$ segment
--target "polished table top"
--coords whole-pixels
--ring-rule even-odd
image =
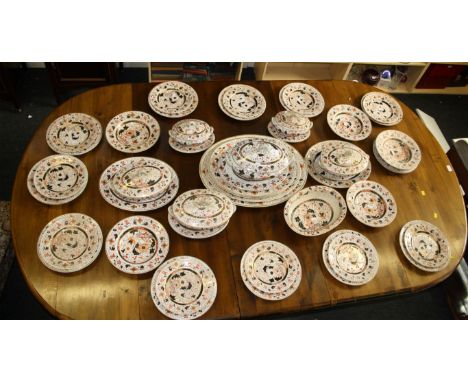
[[[175,151],[168,145],[168,130],[177,120],[154,115],[146,99],[154,84],[122,84],[94,89],[70,99],[59,106],[41,123],[28,146],[17,171],[12,200],[12,233],[18,261],[27,282],[36,297],[51,313],[61,318],[88,319],[156,319],[165,318],[155,307],[150,295],[150,284],[153,273],[137,276],[122,273],[111,265],[102,249],[100,256],[90,267],[73,274],[62,274],[51,271],[40,262],[36,252],[37,238],[42,229],[50,220],[64,213],[79,212],[92,216],[100,225],[105,236],[116,222],[131,215],[142,214],[155,218],[165,226],[170,236],[169,258],[180,255],[195,256],[206,262],[215,273],[218,284],[218,295],[212,307],[203,317],[207,319],[250,317],[300,311],[377,296],[420,290],[439,283],[451,274],[460,260],[465,247],[467,231],[465,210],[456,175],[446,167],[450,162],[433,137],[413,111],[400,102],[404,113],[403,121],[394,127],[414,138],[422,150],[422,161],[415,172],[404,175],[396,175],[384,169],[372,155],[372,141],[384,128],[374,124],[371,136],[356,144],[371,156],[372,172],[369,179],[381,183],[391,191],[397,201],[398,211],[396,219],[386,228],[372,228],[361,224],[348,212],[346,218],[336,229],[353,229],[366,235],[377,248],[380,258],[380,268],[375,278],[368,284],[356,287],[341,284],[328,273],[322,261],[322,246],[329,233],[316,237],[304,237],[292,232],[283,219],[283,205],[258,209],[238,208],[225,231],[214,237],[202,240],[192,240],[181,237],[170,228],[167,219],[167,206],[152,212],[133,213],[117,209],[103,200],[98,189],[99,178],[104,169],[114,161],[132,156],[115,150],[103,139],[94,150],[79,157],[88,166],[89,178],[88,186],[81,196],[66,205],[50,206],[39,203],[28,193],[26,179],[31,167],[43,157],[54,154],[45,141],[47,126],[58,117],[69,112],[83,112],[96,117],[104,128],[114,115],[129,110],[141,110],[156,116],[161,128],[160,140],[151,149],[138,155],[155,157],[169,163],[178,173],[180,180],[179,194],[190,189],[204,187],[197,172],[201,154],[183,154]],[[245,250],[255,242],[268,239],[279,241],[287,245],[298,255],[303,271],[302,281],[297,291],[287,299],[279,301],[266,301],[256,297],[245,287],[240,275],[240,261]],[[258,120],[244,122],[231,119],[220,110],[217,101],[218,93],[233,81],[191,83],[199,95],[199,106],[188,118],[200,118],[214,127],[217,141],[238,134],[267,134],[269,119],[282,109],[278,98],[279,90],[289,81],[244,81],[262,91],[268,104],[265,112]],[[398,240],[399,230],[408,220],[424,219],[440,227],[450,242],[452,256],[448,267],[438,273],[425,273],[412,266],[400,251]],[[293,144],[304,156],[309,147],[317,142],[330,139],[339,139],[326,124],[327,110],[335,104],[346,103],[359,107],[362,94],[376,89],[367,85],[345,81],[304,81],[316,87],[324,96],[326,107],[320,115],[312,119],[314,124],[310,138],[305,142]],[[317,184],[309,175],[306,186]],[[347,190],[339,189],[344,197]]]

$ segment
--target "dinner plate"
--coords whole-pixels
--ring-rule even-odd
[[[217,283],[214,273],[208,265],[199,259],[189,256],[178,256],[165,261],[156,271],[151,282],[151,296],[156,307],[161,313],[170,318],[175,319],[195,319],[200,317],[210,309],[215,300],[217,293]]]
[[[79,196],[85,190],[88,180],[88,172],[84,163],[76,157],[68,155],[51,155],[39,161],[35,170],[33,180],[36,190],[45,197],[51,199],[68,199]]]
[[[340,230],[331,234],[326,240],[323,246],[322,255],[325,266],[331,275],[336,279],[344,284],[357,286],[365,284],[371,281],[377,273],[379,266],[379,257],[376,249],[370,240],[360,233],[352,230]]]
[[[361,110],[351,105],[343,104],[339,104],[330,108],[327,114],[327,120],[328,124],[334,133],[344,139],[352,141],[358,141],[366,139],[370,134],[372,130],[372,125],[370,120],[366,114]]]
[[[389,171],[398,174],[405,174],[410,172],[412,171],[408,171],[400,170],[392,166],[391,166],[382,158],[380,156],[376,149],[375,145],[375,141],[374,139],[373,146],[373,153],[375,157],[382,167],[383,167]]]
[[[175,123],[169,131],[169,136],[179,143],[186,145],[192,145],[201,144],[207,141],[213,134],[214,129],[209,124],[204,121],[197,119],[185,119]]]
[[[278,300],[286,298],[296,291],[301,281],[302,274],[301,265],[296,255],[290,248],[279,242],[267,240],[256,243],[246,250],[241,260],[241,275],[245,285],[253,294],[263,299],[270,300]]]
[[[213,228],[201,229],[195,229],[187,227],[180,223],[174,215],[172,210],[172,206],[168,206],[168,220],[169,224],[174,231],[180,235],[187,238],[192,239],[203,239],[212,237],[218,234],[224,230],[227,226],[229,222],[228,221],[222,225]]]
[[[160,129],[159,124],[154,117],[146,113],[139,111],[127,111],[117,115],[110,120],[106,128],[106,138],[109,144],[114,148],[119,151],[127,153],[138,153],[149,149],[156,143],[160,135]]]
[[[222,193],[213,190],[203,189],[193,189],[183,193],[176,198],[172,206],[173,214],[180,223],[186,227],[193,229],[202,229],[215,228],[228,222],[236,210],[236,207],[230,199]]]
[[[77,198],[81,194],[76,194],[67,198],[61,199],[52,199],[45,196],[38,192],[34,184],[34,177],[38,166],[39,166],[40,162],[37,162],[31,169],[28,175],[27,180],[27,186],[30,193],[36,200],[42,203],[50,205],[58,205],[65,204]]]
[[[347,211],[345,199],[341,195],[341,194],[332,188],[325,186],[311,186],[300,191],[292,196],[285,205],[284,210],[284,217],[286,222],[291,229],[297,233],[304,236],[317,236],[332,230],[344,220]]]
[[[115,224],[109,232],[106,239],[106,255],[113,266],[123,272],[131,274],[141,274],[149,272],[157,268],[163,262],[167,255],[169,250],[169,237],[167,232],[163,225],[156,220],[146,216],[132,216],[124,219]]]
[[[158,114],[170,118],[180,118],[191,114],[196,108],[198,104],[198,96],[195,90],[187,84],[177,81],[165,81],[155,86],[150,92],[148,96],[148,100],[150,107]]]
[[[330,173],[342,177],[347,176],[351,177],[364,171],[368,166],[369,160],[369,156],[357,146],[348,142],[336,140],[330,140],[323,144],[320,159],[320,166]]]
[[[53,121],[49,126],[46,133],[46,139],[47,143],[52,150],[60,154],[77,155],[81,155],[90,151],[98,145],[102,137],[102,128],[100,122],[95,118],[89,115],[82,113],[70,113],[62,116]]]
[[[113,163],[120,168],[114,175],[110,184],[114,192],[123,199],[131,201],[142,202],[156,199],[165,193],[169,186],[172,180],[172,169],[169,165],[162,161],[154,158],[146,157],[131,157]]]
[[[376,182],[367,180],[357,182],[350,187],[347,192],[346,199],[347,204],[350,211],[353,216],[362,223],[372,227],[381,227],[386,226],[393,222],[397,214],[397,205],[392,193],[382,185]]]
[[[178,192],[179,184],[178,176],[172,167],[168,166],[171,173],[171,181],[165,192],[160,196],[152,200],[138,201],[125,199],[118,195],[114,190],[112,186],[114,176],[122,169],[121,161],[117,161],[106,168],[100,177],[99,186],[100,192],[103,198],[110,204],[117,208],[129,211],[135,211],[139,212],[155,210],[164,206],[171,202]]]
[[[202,143],[198,144],[183,144],[177,141],[173,138],[169,136],[169,145],[175,150],[182,153],[188,153],[186,154],[203,152],[213,145],[215,141],[215,135],[212,133],[207,140]]]
[[[401,122],[403,118],[403,113],[402,109],[396,100],[389,95],[381,92],[368,92],[361,99],[361,108],[369,117],[372,121],[385,126],[392,126]]]
[[[254,87],[242,84],[236,84],[225,87],[219,94],[218,102],[221,109],[224,113],[232,118],[243,121],[256,119],[264,113],[266,108],[266,101],[261,92]]]
[[[449,264],[451,252],[449,244],[447,239],[443,232],[436,226],[428,222],[420,220],[415,220],[407,223],[403,226],[400,232],[400,244],[403,252],[409,261],[419,269],[429,272],[436,272],[442,270]]]
[[[340,176],[327,172],[321,165],[321,154],[324,146],[326,146],[328,141],[322,141],[310,147],[305,156],[305,162],[310,176],[318,182],[327,186],[337,188],[348,188],[353,184],[359,181],[368,179],[371,172],[371,161],[368,161],[368,164],[364,171],[352,176]]]
[[[280,91],[279,98],[280,102],[285,109],[293,111],[307,117],[314,117],[318,115],[323,111],[325,104],[322,94],[315,88],[310,85],[303,83],[291,83],[284,86]]]
[[[39,236],[37,244],[37,253],[40,260],[45,266],[54,271],[64,273],[77,272],[89,266],[97,257],[101,250],[103,242],[103,237],[102,232],[97,222],[89,216],[78,213],[71,213],[56,217],[45,226]]]
[[[386,130],[377,135],[374,147],[379,155],[379,159],[381,159],[392,168],[394,168],[398,171],[403,171],[406,173],[413,171],[417,168],[421,160],[421,151],[417,143],[410,137],[406,134],[396,130]]]

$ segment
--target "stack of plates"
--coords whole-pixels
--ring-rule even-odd
[[[119,114],[111,119],[106,128],[106,138],[109,144],[116,149],[122,152],[129,153],[138,153],[149,149],[156,143],[160,135],[160,129],[159,124],[154,117],[146,113],[139,111],[129,111]]]
[[[266,300],[281,300],[286,298],[296,291],[301,281],[302,274],[301,265],[295,253],[288,247],[276,241],[261,241],[253,245],[247,249],[242,258],[240,266],[240,270],[242,279],[247,288],[255,295]]]
[[[79,196],[85,190],[88,180],[88,173],[85,164],[80,160],[75,157],[68,155],[52,155],[41,160],[33,166],[29,173],[27,180],[28,189],[32,196],[39,201],[46,204],[55,205],[64,204],[73,200]]]
[[[62,116],[53,121],[46,131],[46,140],[50,148],[54,151],[61,154],[76,155],[80,155],[90,151],[98,145],[102,137],[102,128],[100,122],[93,117],[82,113],[71,113]]]
[[[212,145],[215,140],[214,129],[207,123],[198,119],[186,119],[175,123],[169,132],[169,143],[171,147],[177,151],[184,153],[195,153],[204,151]]]
[[[133,274],[141,274],[149,272],[157,268],[163,262],[169,251],[169,237],[167,232],[160,222],[154,219],[144,216],[132,216],[119,221],[110,231],[106,240],[106,253],[109,260],[116,268],[126,273]]]
[[[421,160],[421,151],[417,143],[409,136],[397,130],[387,130],[380,133],[375,140],[373,144],[373,151],[376,158],[383,167],[392,172],[400,174],[405,174],[414,171],[418,166]]]
[[[302,189],[306,181],[307,175],[302,157],[298,151],[283,141],[270,137],[259,135],[241,135],[228,138],[216,143],[205,152],[200,162],[200,176],[205,187],[224,193],[237,205],[248,207],[265,207],[279,204],[290,198],[293,194]]]
[[[271,121],[268,126],[268,130],[271,135],[286,142],[294,143],[303,141],[309,138],[311,129],[313,124],[307,117],[302,116],[302,115],[292,111],[281,111],[271,118]]]
[[[371,163],[367,154],[358,147],[350,143],[336,140],[330,140],[317,143],[310,148],[306,154],[305,159],[310,176],[318,182],[331,187],[340,188],[347,188],[358,181],[365,180],[368,178],[371,172]]]
[[[219,94],[218,99],[218,103],[222,111],[228,116],[237,120],[247,121],[255,119],[261,116],[265,112],[266,106],[266,100],[260,91],[250,86],[242,84],[234,84],[223,89]]]
[[[352,141],[358,141],[366,139],[370,134],[372,130],[372,125],[367,115],[359,109],[351,105],[341,104],[332,107],[327,114],[327,120],[328,124],[334,133],[344,139]]]
[[[373,244],[363,235],[358,232],[350,230],[339,230],[330,235],[326,240],[324,244],[322,254],[324,263],[328,271],[334,278],[343,283],[349,285],[360,285],[370,282],[375,276],[379,267],[379,259],[377,251]]]
[[[372,227],[381,227],[389,225],[395,219],[397,212],[397,205],[395,199],[388,189],[376,182],[370,181],[360,181],[351,186],[347,192],[346,199],[348,207],[353,216],[362,223]]]
[[[392,126],[400,123],[403,118],[403,112],[399,104],[394,98],[387,94],[379,92],[371,92],[364,95],[361,100],[361,108],[369,117],[372,121],[384,126]]]
[[[229,220],[236,210],[236,207],[228,197],[221,193],[212,190],[202,189],[194,189],[179,195],[172,205],[168,210],[169,223],[174,230],[181,235],[190,238],[197,238],[201,239],[213,236],[222,231],[228,225]]]
[[[304,236],[317,236],[327,232],[333,229],[341,223],[345,217],[347,211],[345,199],[337,191],[332,188],[324,186],[312,186],[302,190],[291,197],[285,205],[284,210],[284,218],[289,227],[294,231]]]
[[[294,111],[306,117],[314,117],[320,114],[323,110],[325,106],[324,98],[316,88],[304,83],[291,83],[286,85],[280,90],[279,97],[280,102],[285,109],[288,110]]]
[[[75,272],[83,269],[91,264],[97,257],[101,251],[103,240],[102,232],[97,222],[89,216],[77,213],[70,213],[58,217],[49,222],[42,231],[37,242],[37,251],[39,258],[44,265],[50,269],[57,272],[66,273]]]
[[[143,157],[132,157],[115,162],[106,169],[101,176],[100,181],[100,190],[101,194],[106,201],[117,208],[130,211],[148,211],[157,209],[169,203],[175,196],[178,190],[179,184],[179,180],[177,175],[173,168],[166,163],[155,158]]]
[[[217,283],[214,273],[208,265],[199,259],[189,256],[179,256],[170,259],[162,264],[156,271],[151,282],[151,294],[154,304],[161,313],[170,318],[175,319],[195,319],[206,313],[210,308],[214,302],[217,294]]]
[[[406,258],[415,266],[423,271],[432,272],[436,272],[441,270],[449,264],[450,256],[450,248],[447,239],[438,227],[428,222],[419,220],[415,220],[407,223],[401,229],[399,238],[402,251]]]
[[[148,99],[149,105],[157,114],[171,118],[180,118],[188,115],[194,111],[198,104],[198,96],[195,90],[190,86],[182,82],[176,81],[167,81],[159,84],[154,87],[149,94]]]

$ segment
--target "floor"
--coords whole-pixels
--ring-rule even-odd
[[[0,200],[10,200],[15,173],[23,152],[35,129],[56,105],[47,75],[44,69],[28,69],[20,72],[17,87],[22,106],[21,111],[15,110],[12,104],[0,99],[0,140],[2,147],[0,151]],[[385,298],[321,310],[305,314],[269,318],[314,319],[451,319],[452,315],[446,301],[443,285],[438,286],[419,293]],[[406,95],[396,95],[411,108],[418,108],[434,117],[437,121],[447,140],[468,136],[468,96],[428,95]],[[54,319],[51,315],[38,303],[29,290],[21,274],[15,259],[8,274],[3,293],[0,288],[0,319]],[[119,75],[119,82],[147,82],[147,69],[124,69]],[[245,72],[245,79],[252,79],[252,73]],[[69,97],[80,91],[65,94]]]

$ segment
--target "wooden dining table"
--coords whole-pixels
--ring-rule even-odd
[[[64,102],[48,115],[38,127],[25,151],[18,168],[14,185],[11,208],[12,235],[17,258],[24,277],[34,295],[47,310],[58,318],[83,319],[161,319],[165,318],[154,305],[150,293],[152,272],[141,275],[130,275],[117,270],[108,260],[104,248],[92,265],[78,272],[67,274],[55,272],[44,266],[38,258],[36,246],[40,232],[49,221],[62,214],[77,212],[92,216],[99,224],[105,238],[112,226],[125,217],[140,214],[155,218],[166,227],[170,238],[169,258],[182,255],[189,255],[201,259],[210,266],[216,276],[218,291],[214,304],[202,318],[207,319],[251,318],[305,311],[382,296],[420,291],[440,283],[453,272],[463,255],[467,237],[466,214],[458,180],[444,152],[416,114],[399,100],[405,117],[398,125],[391,127],[410,135],[422,149],[422,161],[414,172],[402,175],[389,172],[378,163],[372,153],[372,141],[387,128],[374,124],[370,137],[355,144],[371,156],[372,172],[369,179],[383,184],[395,197],[398,209],[396,219],[386,227],[372,228],[357,221],[349,211],[343,222],[331,232],[315,237],[306,237],[293,232],[283,218],[284,203],[268,208],[238,208],[225,230],[216,236],[201,240],[184,238],[172,230],[168,223],[168,206],[149,212],[134,213],[114,208],[103,199],[99,190],[99,178],[106,167],[118,160],[132,156],[113,149],[104,137],[96,148],[80,157],[88,169],[89,181],[83,194],[69,203],[55,206],[42,204],[29,194],[26,180],[31,167],[41,159],[54,153],[46,143],[46,129],[57,117],[73,112],[87,113],[100,121],[104,129],[113,116],[125,111],[138,110],[153,114],[160,124],[161,134],[158,141],[151,149],[136,155],[158,158],[170,164],[178,174],[180,181],[179,194],[188,190],[203,187],[199,174],[199,162],[202,154],[182,154],[168,145],[168,131],[178,119],[165,118],[154,113],[148,103],[148,94],[155,84],[118,84],[87,91]],[[243,283],[240,272],[241,258],[248,247],[261,240],[274,240],[286,244],[298,255],[302,268],[302,280],[297,290],[288,298],[278,301],[267,301],[254,296]],[[289,81],[241,81],[258,89],[266,99],[266,109],[262,116],[252,121],[237,121],[225,115],[218,105],[218,93],[235,81],[190,82],[198,94],[199,104],[195,111],[186,118],[199,118],[213,126],[217,141],[240,134],[268,134],[267,126],[271,118],[282,109],[279,99],[279,91]],[[378,251],[380,266],[374,279],[362,286],[348,286],[338,281],[329,274],[322,260],[322,247],[328,235],[339,229],[354,229],[370,239]],[[401,227],[407,222],[416,219],[426,220],[438,226],[445,234],[450,244],[451,256],[447,267],[436,273],[423,272],[411,265],[401,251],[398,238]],[[378,90],[368,85],[346,81],[318,81],[303,81],[317,88],[325,98],[325,109],[319,116],[312,118],[313,126],[310,137],[306,141],[292,145],[304,156],[313,143],[338,138],[327,125],[327,111],[336,104],[350,104],[360,108],[360,99],[366,92]],[[309,175],[306,187],[317,184]],[[338,189],[344,197],[347,189]]]

